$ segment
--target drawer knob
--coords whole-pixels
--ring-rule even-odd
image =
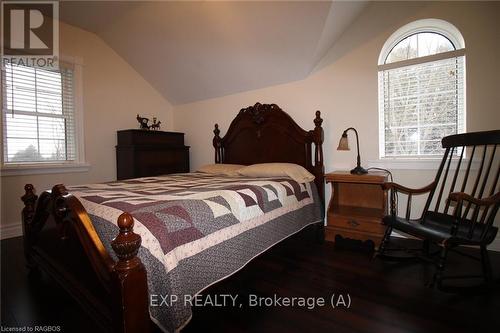
[[[358,227],[360,224],[356,221],[351,219],[347,221],[348,224],[353,227]]]

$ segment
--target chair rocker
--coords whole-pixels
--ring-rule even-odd
[[[500,201],[498,182],[500,171],[500,158],[495,155],[497,146],[500,142],[500,130],[489,131],[461,134],[448,136],[442,139],[442,146],[445,151],[434,181],[425,187],[413,189],[394,183],[384,183],[384,189],[390,191],[390,215],[384,217],[383,222],[387,228],[376,255],[384,259],[404,259],[409,257],[389,255],[388,251],[401,249],[388,248],[391,232],[395,230],[408,234],[423,241],[423,245],[418,255],[412,257],[435,263],[436,269],[429,286],[445,291],[458,291],[469,290],[473,287],[482,287],[491,285],[492,273],[487,247],[495,239],[498,229],[494,224]],[[444,273],[447,257],[450,250],[455,251],[458,246],[471,246],[480,248],[482,268],[482,275],[445,276]],[[412,197],[424,194],[428,195],[422,214],[419,219],[411,219]],[[467,279],[470,278],[483,278],[483,283],[465,287],[449,286],[442,285],[444,280],[453,279]],[[405,217],[398,216],[398,192],[407,196]],[[438,245],[439,251],[433,254],[429,252],[430,244]],[[468,257],[479,260],[479,258],[456,251]],[[414,253],[411,249],[406,252]]]

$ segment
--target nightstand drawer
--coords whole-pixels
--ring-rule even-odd
[[[354,217],[330,216],[328,218],[328,225],[332,227],[340,228],[364,232],[379,234],[384,234],[386,228],[381,222],[377,223],[377,221]]]

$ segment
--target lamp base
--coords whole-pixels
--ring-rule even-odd
[[[369,173],[368,172],[368,171],[362,167],[360,166],[358,166],[356,167],[349,172],[352,174],[361,175]]]

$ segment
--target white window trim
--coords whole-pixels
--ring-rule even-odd
[[[458,57],[465,56],[465,49],[460,49],[456,50],[450,51],[431,55],[404,60],[387,64],[382,64],[377,67],[379,71],[387,70],[409,66],[441,60]]]
[[[0,177],[9,176],[39,174],[66,173],[79,172],[87,172],[90,168],[90,164],[86,162],[84,144],[84,114],[83,91],[83,68],[84,64],[82,58],[63,55],[59,59],[74,65],[74,86],[75,130],[76,152],[76,161],[52,163],[47,162],[29,163],[12,163],[4,164],[3,158],[3,154],[0,154],[1,162]],[[3,130],[3,115],[0,119],[0,126]],[[2,139],[2,152],[4,143]]]
[[[465,48],[465,42],[459,30],[452,24],[446,21],[438,19],[421,19],[405,25],[393,33],[386,41],[379,56],[378,65],[384,65],[388,55],[396,45],[402,40],[417,33],[426,32],[434,32],[443,35],[450,40],[457,50]]]
[[[391,170],[438,170],[439,166],[442,161],[442,156],[437,156],[433,158],[382,158],[375,160],[370,160],[366,163],[368,167],[372,167],[383,168]],[[473,160],[471,166],[471,170],[478,170],[480,162],[479,160]],[[450,170],[456,170],[457,160],[453,159],[450,165]],[[461,163],[465,165],[469,163],[469,159],[464,158]]]
[[[28,164],[18,164],[3,166],[0,172],[2,177],[7,176],[29,175],[42,174],[67,173],[81,172],[85,172],[89,171],[91,167],[89,163],[79,162],[55,163],[46,163],[42,162],[36,164],[32,163]]]
[[[442,156],[416,156],[386,157],[382,155],[385,151],[385,141],[381,136],[380,131],[385,125],[384,121],[383,88],[380,84],[381,75],[383,70],[386,70],[433,61],[462,56],[466,59],[465,50],[465,42],[461,33],[454,25],[444,20],[438,19],[423,19],[414,21],[403,26],[393,33],[385,42],[379,55],[378,64],[378,98],[379,110],[378,114],[379,118],[379,159],[368,161],[371,167],[377,167],[394,169],[411,170],[423,169],[424,170],[438,170]],[[397,44],[409,36],[422,32],[432,32],[440,34],[449,39],[456,49],[452,51],[385,64],[388,55]],[[464,84],[463,100],[464,106],[464,113],[463,126],[465,133],[467,128],[467,102],[466,95],[467,88]],[[466,75],[466,61],[464,61],[464,82],[467,82]],[[474,169],[474,161],[471,167]]]

